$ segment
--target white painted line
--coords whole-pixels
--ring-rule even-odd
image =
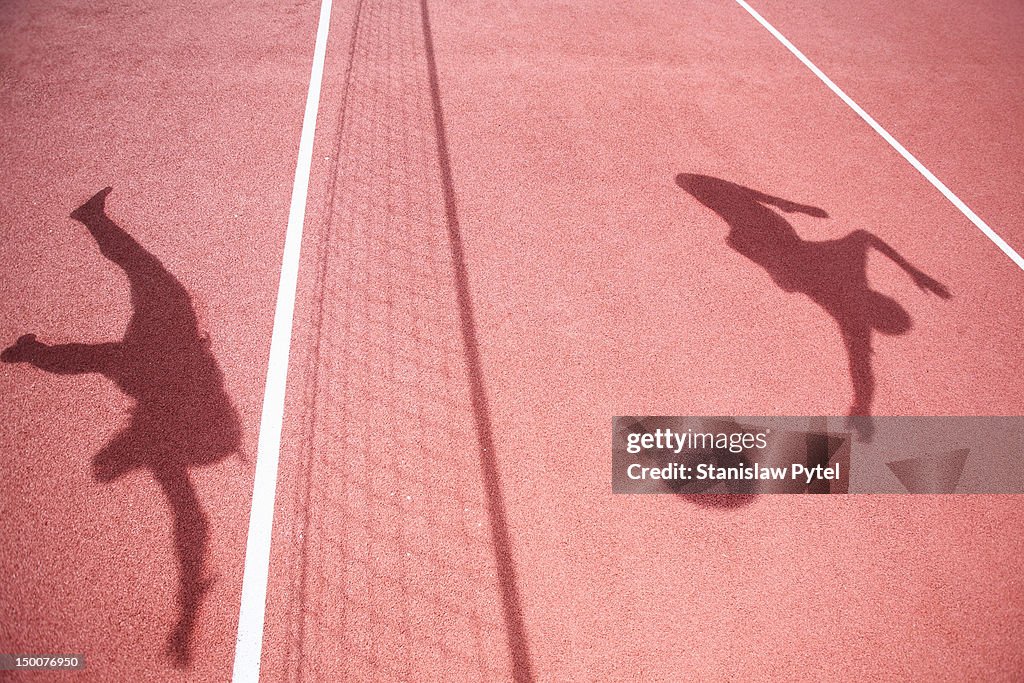
[[[1015,263],[1024,271],[1024,259],[957,196],[862,108],[855,102],[783,35],[744,0],[735,0],[742,7],[792,53],[903,157]]]
[[[293,186],[274,321],[258,442],[253,494],[246,549],[238,627],[232,680],[236,683],[257,683],[259,676],[265,615],[274,509],[289,356],[302,236],[312,158],[313,147],[332,4],[332,0],[322,0]]]

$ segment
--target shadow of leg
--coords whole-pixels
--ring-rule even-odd
[[[871,443],[874,433],[874,425],[871,415],[871,406],[873,399],[875,384],[871,360],[872,351],[871,344],[871,328],[868,324],[843,325],[842,334],[847,349],[849,370],[853,388],[854,399],[848,414],[847,425],[857,432],[859,441]]]
[[[199,610],[203,599],[214,581],[206,574],[206,561],[209,539],[209,525],[185,468],[175,468],[165,471],[156,470],[155,474],[171,506],[174,517],[174,544],[179,567],[178,618],[175,626],[168,638],[167,652],[172,658],[176,667],[181,668],[187,665],[191,658],[191,640]]]

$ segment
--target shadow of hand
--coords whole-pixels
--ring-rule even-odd
[[[923,290],[933,293],[943,299],[950,299],[952,296],[951,292],[940,282],[920,271],[915,271],[912,276],[916,285]]]
[[[784,201],[779,203],[778,206],[781,210],[787,213],[802,213],[813,217],[822,218],[828,218],[829,214],[820,208],[808,205],[804,205],[793,202]]]
[[[25,334],[18,338],[16,343],[4,349],[0,356],[0,361],[7,363],[31,362],[36,355],[36,352],[44,346],[41,342],[38,342],[35,334]]]

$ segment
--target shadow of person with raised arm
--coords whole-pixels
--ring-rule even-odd
[[[888,335],[902,335],[912,328],[912,320],[906,310],[895,300],[870,288],[867,277],[867,256],[870,249],[877,250],[902,268],[920,288],[946,299],[952,295],[943,285],[916,268],[880,238],[865,230],[856,230],[840,239],[817,241],[803,240],[787,220],[769,206],[787,213],[797,212],[825,219],[829,215],[820,208],[803,205],[765,194],[737,184],[709,176],[683,173],[676,176],[676,183],[704,205],[718,214],[729,226],[727,245],[766,270],[776,284],[785,291],[803,293],[824,309],[836,322],[847,350],[849,369],[853,387],[853,403],[849,410],[849,424],[863,441],[871,441],[874,429],[870,415],[875,386],[871,362],[873,330]]]
[[[222,376],[205,335],[201,334],[190,296],[178,280],[160,262],[106,215],[104,206],[110,187],[103,189],[70,215],[89,230],[103,255],[122,270],[129,279],[133,313],[122,341],[93,344],[43,344],[32,334],[23,335],[0,355],[5,363],[29,363],[45,371],[60,374],[101,373],[135,401],[129,424],[92,458],[92,474],[98,482],[111,482],[138,468],[150,471],[166,498],[173,514],[175,551],[179,570],[178,621],[169,637],[167,652],[177,667],[184,667],[190,660],[191,639],[200,605],[213,580],[208,572],[209,524],[189,475],[189,468],[217,462],[240,449],[241,433],[239,418],[223,386]]]

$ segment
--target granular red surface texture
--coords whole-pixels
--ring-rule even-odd
[[[338,0],[333,9],[313,158],[293,331],[261,671],[265,681],[430,680],[1018,680],[1024,677],[1024,502],[1013,496],[763,496],[737,499],[610,494],[610,432],[612,415],[843,415],[854,405],[875,415],[1020,415],[1024,273],[734,1],[595,3]],[[85,653],[88,667],[75,680],[229,680],[231,673],[269,341],[319,5],[315,3],[141,3],[9,2],[0,16],[0,143],[4,196],[0,209],[0,346],[9,347],[0,366],[0,653]],[[759,2],[752,4],[1016,248],[1022,250],[1022,8],[1007,0],[889,3]],[[776,262],[771,241],[743,241],[751,222],[836,247],[812,265],[866,280],[891,305],[874,323],[801,292],[792,261]],[[745,205],[745,187],[778,201]],[[881,242],[898,260],[858,247]],[[70,215],[108,185],[112,192]]]

